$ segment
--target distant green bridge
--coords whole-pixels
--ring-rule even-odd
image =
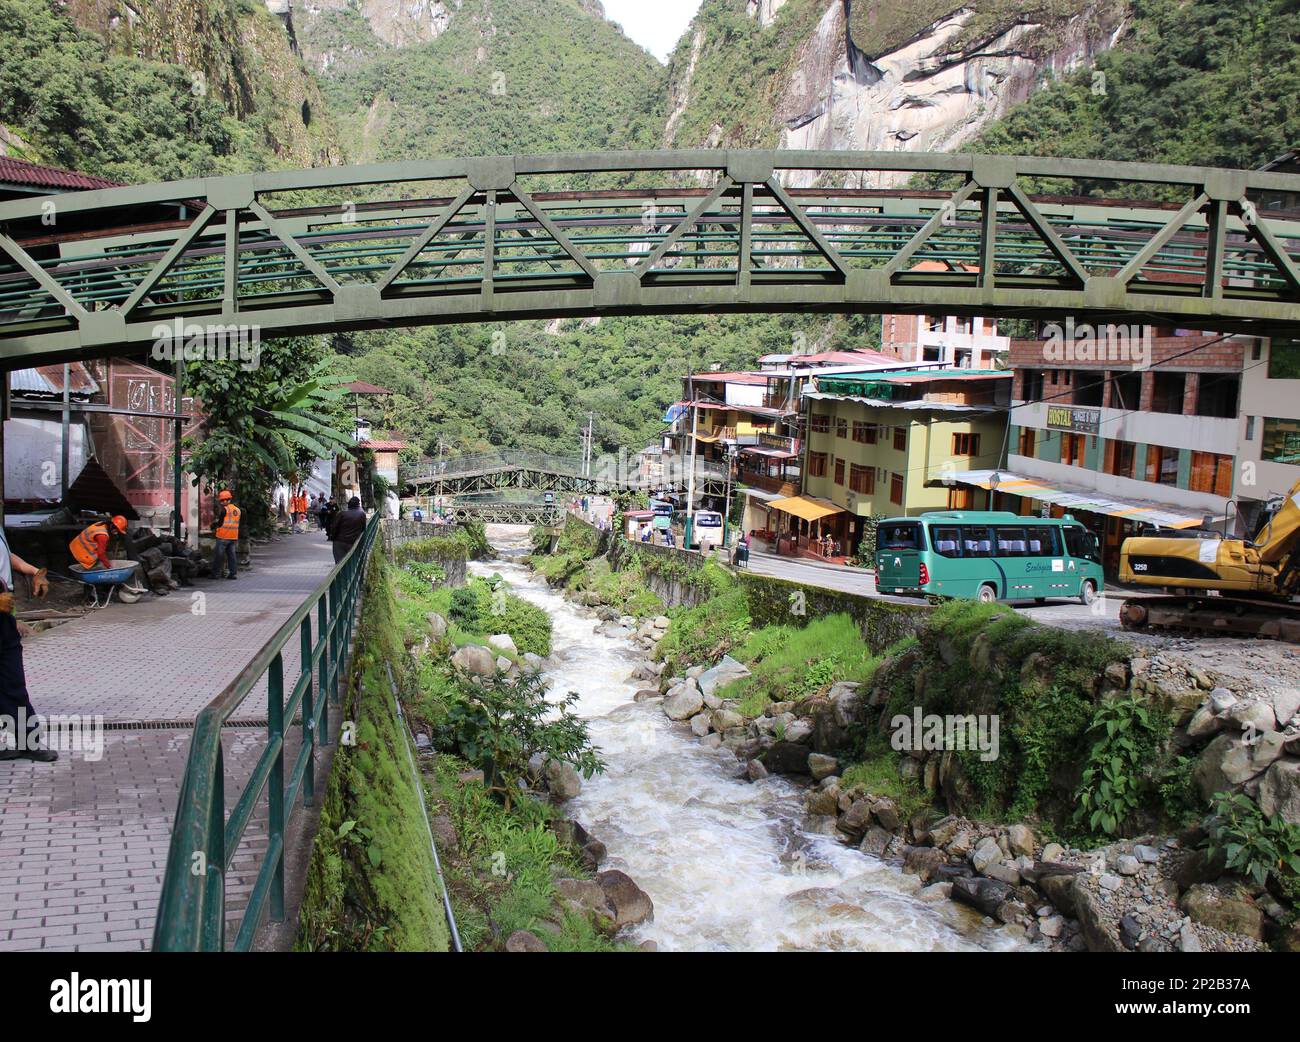
[[[1300,211],[1300,175],[1032,157],[875,152],[689,150],[466,158],[272,172],[91,191],[0,203],[0,369],[136,350],[214,352],[255,328],[258,336],[589,315],[778,311],[932,313],[1154,323],[1228,332],[1300,332]],[[908,187],[915,175],[939,175],[942,190]],[[1057,195],[1030,195],[1025,184],[1047,179]]]

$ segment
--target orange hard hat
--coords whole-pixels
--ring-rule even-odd
[[[127,520],[124,516],[118,515],[112,518],[112,524],[120,533],[125,533],[127,529]]]
[[[233,497],[231,492],[227,490],[222,490],[218,495],[218,499],[221,501],[227,501],[232,499]]]

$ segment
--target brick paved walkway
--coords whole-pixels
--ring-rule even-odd
[[[96,762],[68,752],[54,765],[0,761],[0,950],[142,950],[149,946],[179,785],[189,752],[190,724],[200,709],[226,686],[333,567],[330,546],[318,532],[286,537],[255,550],[253,566],[235,582],[205,581],[162,598],[145,597],[135,605],[113,605],[23,641],[29,686],[37,711],[49,714],[101,714],[105,721],[103,756]],[[227,808],[233,806],[265,742],[264,731],[250,726],[224,730]],[[252,883],[265,838],[256,818],[249,826],[228,878],[228,917],[236,920]],[[235,714],[240,722],[266,718],[265,683]],[[298,678],[297,640],[285,653],[286,690]],[[289,763],[299,747],[295,736],[285,751]]]

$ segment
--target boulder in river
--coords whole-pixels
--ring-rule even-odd
[[[806,747],[793,742],[777,741],[768,748],[763,757],[764,763],[768,770],[773,773],[806,775],[809,771],[808,762],[808,751]]]
[[[703,707],[703,698],[698,688],[693,680],[688,680],[669,690],[662,707],[665,714],[671,719],[677,721],[685,720],[697,714]]]
[[[494,675],[497,668],[495,659],[490,650],[480,645],[468,644],[455,651],[451,658],[452,665],[458,672],[473,676],[490,677]]]
[[[995,916],[999,908],[1012,894],[1012,887],[1003,881],[977,877],[958,877],[952,880],[952,899],[975,908],[987,916]]]
[[[651,898],[624,872],[617,870],[609,870],[598,874],[596,878],[614,915],[614,924],[616,929],[641,923],[653,918],[653,904]]]

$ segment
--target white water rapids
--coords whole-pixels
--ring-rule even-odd
[[[593,741],[607,766],[605,772],[583,782],[582,792],[563,809],[606,845],[609,854],[601,869],[620,868],[653,898],[655,918],[632,932],[631,941],[655,940],[660,950],[833,950],[866,951],[1025,949],[1029,946],[1003,929],[986,927],[977,913],[948,901],[922,902],[915,895],[920,883],[897,867],[807,830],[801,787],[776,776],[754,783],[738,776],[738,762],[729,750],[708,751],[681,725],[670,722],[656,703],[635,703],[632,696],[643,684],[626,679],[644,654],[627,640],[594,634],[598,622],[510,558],[524,552],[524,530],[493,527],[489,533],[502,559],[470,566],[476,575],[502,574],[516,594],[547,611],[553,622],[553,653],[546,670],[554,692],[578,691],[577,713],[588,722]]]

